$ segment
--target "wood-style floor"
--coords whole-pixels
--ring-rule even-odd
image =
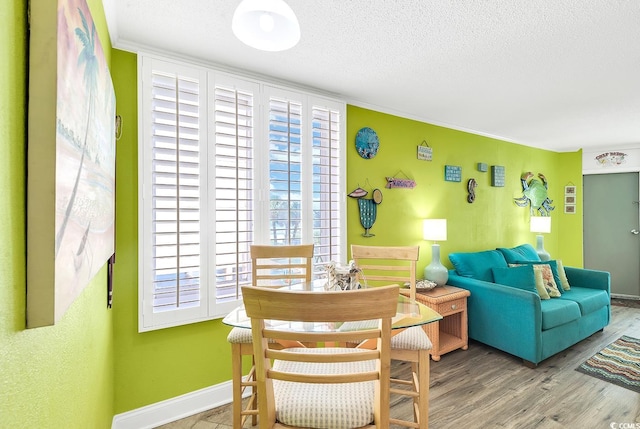
[[[623,334],[640,339],[640,308],[612,306],[612,323],[601,332],[542,362],[534,369],[526,368],[519,359],[482,344],[471,341],[467,351],[458,350],[445,355],[439,362],[431,362],[429,425],[430,429],[467,428],[491,428],[546,429],[573,428],[598,429],[640,426],[640,394],[575,371],[577,366]],[[164,429],[231,429],[231,411],[228,405],[161,426]],[[404,399],[392,398],[392,414],[406,418],[412,414],[410,404]],[[406,372],[406,365],[394,363],[392,369],[396,372]]]

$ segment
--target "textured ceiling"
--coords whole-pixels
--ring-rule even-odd
[[[621,148],[640,145],[640,0],[287,0],[299,19],[302,33],[300,43],[291,50],[273,53],[257,51],[237,41],[231,30],[231,19],[239,0],[103,0],[113,47],[131,51],[148,50],[172,54],[318,89],[339,96],[350,103],[422,121],[490,136],[525,145],[560,151],[572,151],[581,148]]]

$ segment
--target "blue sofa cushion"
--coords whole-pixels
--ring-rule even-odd
[[[522,265],[524,266],[503,268],[504,267],[493,267],[492,272],[495,282],[496,283],[513,287],[532,292],[537,293],[535,276],[533,267],[529,265]]]
[[[518,264],[528,264],[532,265],[539,264],[545,264],[550,265],[553,276],[557,288],[560,293],[564,292],[560,275],[558,269],[557,263],[555,260],[545,261],[526,261],[522,260],[515,263]]]
[[[450,253],[449,258],[455,269],[458,275],[472,278],[489,282],[494,282],[492,268],[508,268],[507,263],[501,252],[494,250],[463,253]]]
[[[536,251],[531,244],[523,244],[512,248],[497,248],[503,255],[507,263],[515,263],[518,261],[541,261]]]
[[[583,316],[584,315],[589,314],[600,309],[601,308],[610,305],[610,298],[606,291],[588,288],[574,286],[569,290],[564,292],[560,298],[563,300],[568,300],[576,302],[578,305]]]
[[[570,322],[579,319],[581,316],[580,309],[577,303],[567,299],[552,299],[541,301],[542,323],[542,330],[550,329]]]

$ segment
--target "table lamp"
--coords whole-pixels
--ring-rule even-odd
[[[540,216],[536,217],[532,216],[530,219],[530,231],[537,233],[536,250],[538,255],[542,261],[546,261],[550,260],[550,255],[544,248],[543,237],[542,233],[550,233],[551,229],[551,217],[547,216]]]
[[[425,219],[423,222],[423,236],[424,240],[434,241],[432,248],[432,262],[424,269],[424,278],[434,282],[439,286],[444,286],[448,279],[448,271],[446,267],[441,264],[440,257],[440,246],[436,241],[446,241],[447,237],[447,230],[446,219]]]

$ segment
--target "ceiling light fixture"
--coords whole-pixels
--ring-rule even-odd
[[[296,45],[300,38],[300,27],[296,16],[291,8],[282,0],[243,0],[236,9],[232,21],[232,31],[238,39],[249,46],[260,50],[276,52],[289,49]]]

